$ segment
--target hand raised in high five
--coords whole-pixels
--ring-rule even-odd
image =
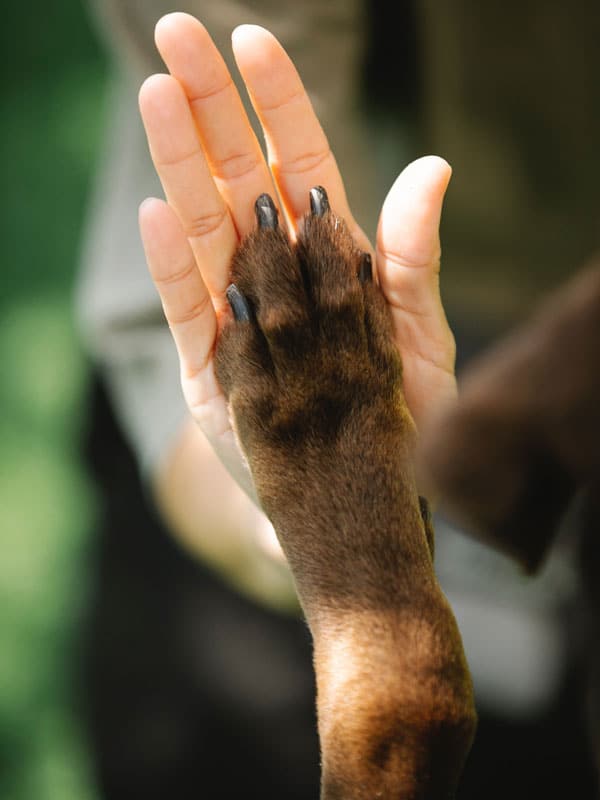
[[[188,15],[176,12],[159,20],[155,40],[171,74],[148,77],[140,92],[140,106],[152,156],[169,203],[150,198],[140,208],[140,227],[150,270],[158,290],[178,349],[184,395],[193,416],[234,478],[252,495],[252,483],[232,432],[226,402],[213,371],[213,352],[220,327],[229,311],[225,298],[231,259],[241,239],[255,227],[254,202],[263,192],[278,197],[292,236],[308,205],[309,189],[316,185],[326,186],[332,208],[345,220],[358,248],[374,251],[352,216],[335,159],[293,64],[275,38],[263,28],[243,25],[234,31],[232,50],[264,132],[270,163],[266,163],[225,63],[202,24]],[[409,165],[394,183],[381,212],[374,263],[376,275],[392,313],[395,340],[402,357],[406,400],[418,427],[429,410],[455,393],[454,342],[441,305],[438,283],[440,251],[438,229],[443,198],[451,168],[438,157],[425,157]]]

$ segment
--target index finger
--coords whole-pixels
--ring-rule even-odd
[[[260,147],[223,58],[202,23],[188,14],[177,12],[162,17],[156,25],[155,36],[156,44],[171,73],[183,87],[216,185],[230,210],[233,221],[240,236],[247,234],[255,228],[254,200],[263,193],[273,194],[273,183]]]
[[[238,242],[237,232],[228,209],[216,186],[199,139],[186,97],[180,84],[171,75],[153,75],[144,82],[139,93],[139,105],[147,136],[153,162],[170,205],[177,212],[191,246],[204,281],[219,311],[224,305],[224,293],[228,280],[229,265]]]
[[[373,251],[369,241],[354,219],[349,207],[341,175],[325,134],[319,122],[296,68],[281,45],[271,33],[257,25],[241,25],[233,31],[232,41],[235,59],[265,134],[270,167],[286,212],[295,227],[308,208],[309,190],[316,185],[322,185],[326,188],[333,210],[344,218],[358,245],[366,250]]]

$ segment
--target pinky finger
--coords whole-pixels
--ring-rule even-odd
[[[139,210],[140,232],[150,273],[159,293],[167,321],[173,335],[179,356],[182,380],[198,377],[209,364],[217,331],[216,317],[210,298],[195,261],[193,253],[178,217],[166,202],[150,197],[142,203]]]

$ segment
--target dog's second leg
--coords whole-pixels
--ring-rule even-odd
[[[445,507],[459,522],[517,560],[529,571],[536,570],[549,550],[563,516],[578,488],[600,475],[600,265],[598,261],[549,297],[533,317],[484,355],[469,370],[462,384],[460,399],[431,425],[421,441],[423,476],[441,498]]]

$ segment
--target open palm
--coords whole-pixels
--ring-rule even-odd
[[[213,354],[218,333],[229,312],[225,296],[231,259],[242,237],[254,227],[254,200],[265,191],[278,198],[292,236],[309,205],[309,189],[317,184],[326,187],[333,210],[346,221],[359,247],[374,252],[371,245],[352,217],[337,164],[297,72],[281,45],[269,32],[257,26],[241,25],[233,34],[234,55],[266,137],[268,156],[267,165],[224,61],[201,23],[189,15],[177,13],[161,18],[156,29],[156,44],[171,74],[150,76],[141,88],[139,100],[153,161],[168,200],[146,199],[140,210],[140,227],[150,271],[159,293],[178,350],[184,396],[193,416],[236,481],[252,496],[252,483],[232,431],[226,402],[214,375]],[[442,308],[439,291],[440,244],[438,230],[443,197],[451,172],[444,160],[430,155],[407,166],[390,191],[381,212],[375,255],[378,280],[392,311],[397,345],[403,359],[405,396],[418,427],[432,409],[455,393],[454,342]]]

